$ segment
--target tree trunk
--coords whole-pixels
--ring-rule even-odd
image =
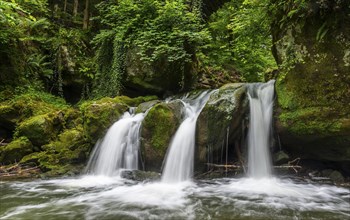
[[[89,24],[89,0],[86,0],[85,3],[84,15],[83,24],[83,29],[87,29]]]
[[[78,12],[78,10],[79,0],[74,0],[73,12],[73,16],[76,17]]]
[[[67,6],[67,0],[65,0],[64,3],[64,10],[62,11],[66,12]]]

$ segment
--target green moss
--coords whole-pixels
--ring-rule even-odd
[[[81,106],[83,117],[83,123],[85,135],[90,138],[92,142],[96,142],[98,138],[102,137],[108,127],[110,127],[115,121],[119,119],[124,112],[128,109],[128,106],[122,103],[104,102],[105,103],[98,102],[100,103],[94,103]]]
[[[82,111],[84,124],[84,130],[89,138],[94,142],[99,138],[102,137],[108,127],[109,127],[122,116],[123,113],[131,106],[136,106],[143,102],[156,99],[156,96],[151,96],[143,97],[131,98],[124,96],[118,96],[114,98],[108,97],[101,99],[93,101],[89,101],[85,102],[80,105],[80,110]]]
[[[171,109],[164,103],[161,103],[154,106],[148,113],[144,120],[143,125],[144,129],[151,134],[150,139],[150,143],[153,149],[155,149],[161,154],[165,153],[168,146],[173,133],[176,129],[177,125],[178,125],[177,120]]]
[[[62,119],[59,117],[62,117],[60,112],[50,113],[51,114],[40,115],[32,117],[20,123],[18,127],[16,128],[15,137],[26,136],[34,145],[39,146],[46,144],[56,136],[62,127],[60,123]]]
[[[19,118],[22,119],[30,117],[36,115],[40,115],[49,113],[55,111],[64,110],[70,107],[62,98],[56,97],[50,94],[42,92],[32,92],[34,91],[16,96],[11,100],[7,102],[15,109],[18,113]]]
[[[305,108],[298,110],[288,112],[284,112],[278,116],[284,127],[285,127],[289,130],[295,134],[320,134],[329,135],[332,133],[336,133],[340,131],[342,125],[341,121],[335,117],[337,113],[330,108],[314,107],[308,107],[310,108]]]
[[[25,163],[32,162],[36,163],[41,169],[43,171],[48,173],[48,175],[58,175],[66,173],[71,171],[77,165],[79,166],[85,162],[91,146],[84,138],[82,128],[78,127],[79,128],[66,130],[58,136],[58,140],[50,142],[49,144],[43,146],[43,151],[34,153],[27,156],[22,159],[20,163]]]
[[[5,146],[0,147],[0,163],[10,164],[11,163],[19,162],[24,156],[33,152],[33,150],[32,143],[25,137],[21,137],[17,139],[16,139],[7,145]]]

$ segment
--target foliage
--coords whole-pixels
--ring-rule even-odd
[[[195,9],[191,11],[186,1],[173,0],[169,1],[153,0],[121,0],[123,1],[113,2],[109,1],[101,3],[97,6],[100,12],[100,22],[106,27],[94,38],[93,42],[97,48],[97,54],[96,58],[97,66],[97,91],[102,95],[116,96],[122,88],[122,81],[125,71],[125,57],[127,50],[133,47],[137,48],[140,61],[146,64],[151,65],[165,58],[169,62],[186,63],[190,62],[193,55],[194,54],[187,50],[186,45],[196,46],[201,44],[208,39],[208,34],[201,24],[201,19]],[[107,87],[104,83],[110,80],[111,82]]]
[[[265,72],[277,68],[271,52],[272,42],[272,38],[270,34],[270,21],[267,13],[269,1],[265,0],[261,1],[253,0],[242,0],[240,1],[232,1],[226,4],[219,10],[211,16],[208,25],[212,38],[211,42],[203,47],[201,57],[204,65],[209,65],[219,69],[221,68],[226,69],[232,64],[240,73],[243,81],[262,81]]]

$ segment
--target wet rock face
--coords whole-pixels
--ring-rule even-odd
[[[270,1],[278,9],[272,27],[275,57],[278,62],[282,67],[276,85],[278,99],[277,122],[277,130],[280,135],[282,144],[292,155],[307,159],[339,162],[340,167],[350,160],[350,104],[350,91],[349,87],[350,73],[349,53],[350,49],[350,1],[311,0],[303,7],[298,8],[295,15],[283,17],[289,13],[286,8],[278,6],[278,1]]]
[[[249,111],[248,106],[248,101],[246,98],[246,88],[244,84],[227,84],[212,94],[210,98],[199,116],[197,122],[197,150],[196,169],[203,169],[203,165],[208,161],[208,157],[211,157],[211,162],[220,162],[222,158],[221,159],[223,145],[229,144],[230,151],[233,151],[234,143],[239,142],[242,135],[242,125],[245,114]]]

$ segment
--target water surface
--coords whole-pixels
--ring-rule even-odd
[[[281,180],[276,178],[262,179],[252,179],[248,178],[236,179],[228,179],[228,178],[171,184],[162,182],[137,182],[116,177],[94,176],[85,176],[80,178],[68,179],[38,180],[26,182],[21,181],[7,182],[1,182],[1,194],[0,219],[134,219],[346,219],[350,219],[349,194],[349,189],[328,185],[305,183],[297,183],[287,179]]]

